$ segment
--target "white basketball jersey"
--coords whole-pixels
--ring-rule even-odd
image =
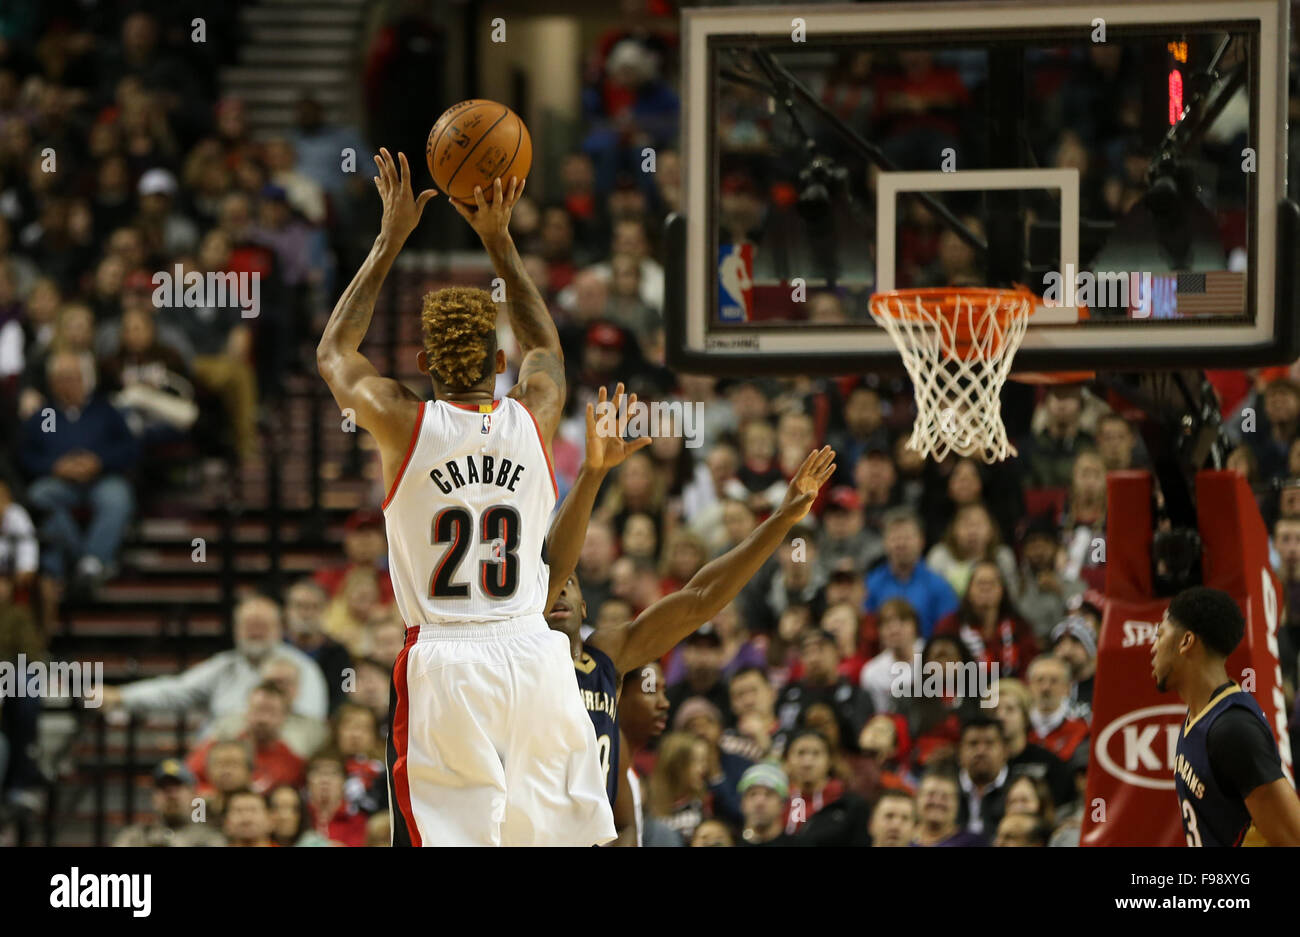
[[[431,401],[422,403],[406,458],[383,505],[388,542],[390,574],[397,604],[407,626],[496,621],[543,613],[550,575],[541,553],[558,494],[554,473],[536,421],[526,407],[514,398],[502,398],[487,406]]]

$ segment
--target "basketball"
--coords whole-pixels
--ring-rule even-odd
[[[471,99],[452,106],[440,116],[429,133],[426,148],[427,163],[437,189],[453,199],[473,204],[475,186],[482,186],[486,200],[491,201],[493,181],[500,176],[506,184],[512,175],[522,180],[528,175],[532,161],[532,142],[525,123],[507,106],[491,100]]]

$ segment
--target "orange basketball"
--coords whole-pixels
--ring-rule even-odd
[[[482,186],[486,200],[491,201],[493,181],[499,176],[507,187],[511,176],[517,176],[522,181],[531,169],[532,151],[531,137],[523,121],[507,106],[490,100],[472,99],[453,105],[440,116],[430,132],[426,147],[426,160],[437,189],[451,198],[474,205],[474,186]]]

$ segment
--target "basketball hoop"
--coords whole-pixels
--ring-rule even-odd
[[[873,319],[888,332],[898,347],[915,388],[917,415],[907,447],[941,461],[951,452],[963,456],[977,456],[989,464],[1017,454],[1007,437],[1000,411],[1000,391],[1010,373],[1014,355],[1023,340],[1037,298],[1025,289],[945,288],[894,290],[872,295],[869,306]]]

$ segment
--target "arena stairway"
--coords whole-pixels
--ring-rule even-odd
[[[357,115],[356,79],[359,51],[368,0],[263,0],[243,7],[240,12],[246,42],[239,48],[239,63],[221,70],[222,93],[234,95],[246,101],[250,129],[256,137],[294,125],[294,104],[304,91],[310,90],[321,105],[327,122],[337,124],[355,123]]]
[[[377,506],[376,466],[350,435],[338,432],[337,408],[317,378],[298,374],[288,380],[288,392],[275,437],[264,440],[279,455],[278,500],[271,497],[276,467],[270,457],[231,485],[231,479],[194,469],[191,488],[157,493],[132,526],[121,552],[121,573],[84,604],[62,606],[50,647],[54,659],[102,662],[105,683],[112,684],[177,672],[229,646],[226,595],[266,587],[275,574],[271,545],[279,541],[279,579],[283,585],[341,560],[342,521],[359,506]],[[191,718],[179,736],[174,715],[141,718],[134,734],[111,720],[99,739],[100,714],[51,700],[41,721],[41,749],[46,773],[58,779],[57,844],[95,843],[95,784],[102,764],[105,779],[108,837],[126,820],[127,784],[134,779],[136,810],[149,809],[149,771],[161,758],[183,752],[185,736],[198,722]],[[314,511],[311,501],[310,427],[314,393],[322,399],[316,405],[323,478],[321,511]],[[207,551],[202,563],[194,560],[196,538]]]

